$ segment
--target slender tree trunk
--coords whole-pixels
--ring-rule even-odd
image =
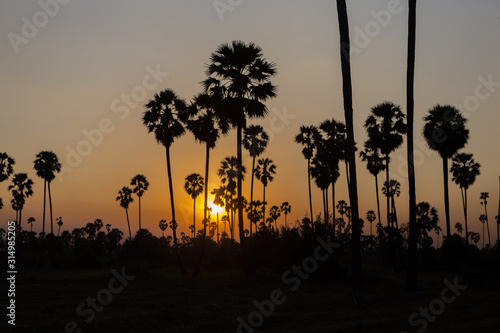
[[[348,161],[346,157],[345,161],[346,173],[346,174],[348,189],[350,188],[349,169]],[[348,204],[350,205],[350,201]]]
[[[22,208],[20,208],[19,211],[19,231],[23,230],[22,229]]]
[[[129,219],[128,213],[128,209],[126,208],[125,207],[127,221],[129,233],[129,237],[130,241],[132,240],[131,233],[131,229]]]
[[[184,277],[186,274],[186,272],[181,261],[178,246],[177,236],[176,232],[177,228],[177,224],[175,216],[175,209],[173,189],[172,180],[171,169],[170,152],[169,147],[166,147],[166,152],[167,170],[168,180],[169,186],[170,200],[172,215],[172,219],[174,222],[173,229],[172,227],[173,232],[174,248],[181,273]]]
[[[335,184],[336,183],[332,182],[332,217],[333,233],[332,233],[334,240],[335,238],[336,221],[336,217],[335,200]]]
[[[264,184],[263,187],[263,206],[262,210],[263,214],[263,221],[265,225],[265,211],[266,211],[265,209],[266,205],[265,200],[266,200],[265,195],[266,186]]]
[[[254,178],[255,164],[256,156],[253,156],[252,163],[252,167],[251,184],[250,203],[251,205],[253,201],[253,194]],[[253,223],[254,222],[250,221],[250,246],[253,233],[252,228],[253,230]],[[252,204],[252,210],[251,212],[253,216],[254,211],[254,207]]]
[[[328,188],[326,188],[325,191],[325,202],[326,206],[325,215],[325,229],[326,233],[328,233],[329,227],[329,205],[328,192]]]
[[[143,229],[142,228],[141,223],[141,196],[139,196],[139,230]]]
[[[237,200],[238,212],[238,224],[240,236],[240,242],[241,252],[242,258],[243,268],[245,275],[249,276],[254,274],[254,269],[250,263],[247,251],[247,246],[244,231],[243,211],[242,198],[242,137],[242,131],[243,129],[240,123],[237,128],[237,159],[238,163],[237,184],[237,194],[238,202]]]
[[[416,6],[417,0],[409,0],[408,38],[407,71],[407,159],[408,169],[409,191],[409,225],[408,248],[408,265],[405,289],[408,292],[419,290],[418,281],[417,234],[418,234],[418,228],[416,220],[416,189],[414,159],[414,84],[415,62],[416,32]]]
[[[46,203],[46,188],[47,182],[48,181],[44,180],[44,192],[43,209],[42,228],[42,232],[44,236],[45,234],[45,227]]]
[[[486,224],[488,236],[488,243],[491,248],[491,241],[490,234],[489,221],[487,211],[487,207],[486,198],[485,201],[485,206],[484,204],[485,209],[486,223]]]
[[[51,182],[49,181],[47,185],[48,186],[49,204],[50,213],[51,227],[51,232],[53,235],[53,216],[52,209],[51,192]]]
[[[391,201],[392,209],[394,217],[394,221],[396,226],[396,230],[399,230],[397,215],[395,203],[394,196],[391,196]]]
[[[326,232],[327,223],[327,219],[326,206],[325,189],[320,190],[322,191],[323,208],[324,212],[324,218],[325,230]]]
[[[464,216],[465,225],[466,239],[467,244],[469,245],[469,237],[468,226],[467,207],[467,189],[461,187],[461,191],[463,204]]]
[[[446,227],[447,237],[450,237],[451,233],[450,222],[449,201],[448,179],[448,158],[443,158],[443,167],[444,187],[445,211],[446,221]]]
[[[196,204],[196,198],[194,198],[193,201],[193,237],[195,234],[195,220]]]
[[[390,211],[391,213],[390,204],[390,200],[389,195],[386,195],[386,200],[387,218],[387,223],[388,227],[391,227],[390,218]],[[387,153],[385,158],[386,160],[386,177],[387,191],[389,188],[388,189],[389,182],[389,160],[390,162],[389,156]]]
[[[380,209],[379,195],[378,184],[378,175],[375,175],[376,194],[377,205],[378,223],[381,224]]]
[[[352,276],[351,287],[355,290],[359,288],[361,284],[362,276],[361,247],[359,220],[358,199],[357,188],[354,133],[353,116],[351,75],[350,60],[350,49],[349,28],[346,3],[346,0],[337,0],[337,8],[339,20],[340,44],[341,65],[342,69],[344,107],[345,115],[347,139],[347,151],[348,155],[350,179],[349,194],[352,212],[353,223],[352,240]]]
[[[310,165],[310,159],[308,159],[308,181],[309,199],[310,212],[311,224],[311,225],[314,230],[313,218],[312,201],[311,184]]]

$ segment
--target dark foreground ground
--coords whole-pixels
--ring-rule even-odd
[[[453,285],[456,275],[439,272],[424,272],[419,276],[422,291],[410,294],[404,294],[404,273],[397,273],[387,269],[365,267],[366,282],[364,289],[357,294],[358,305],[355,305],[347,280],[329,282],[305,280],[294,292],[290,289],[297,281],[284,283],[280,275],[260,273],[258,277],[245,278],[240,271],[206,272],[199,278],[181,277],[177,269],[125,272],[135,276],[122,291],[115,294],[108,292],[109,282],[115,277],[110,269],[87,271],[80,270],[60,271],[26,271],[18,273],[16,291],[17,314],[15,332],[81,332],[125,332],[238,332],[239,316],[248,324],[249,316],[255,326],[261,323],[253,332],[385,332],[422,332],[426,324],[426,332],[500,332],[500,279],[475,272],[457,276],[461,285],[467,285],[467,290],[457,291],[458,295],[448,305],[441,300],[443,289],[447,288],[445,278]],[[284,293],[277,300],[283,304],[274,305],[274,312],[267,317],[256,313],[255,300],[259,302],[270,299],[270,294],[275,288]],[[99,294],[103,302],[110,302],[95,312],[85,303],[88,297],[95,297]],[[419,314],[413,317],[415,326],[409,324],[411,314],[430,307],[435,310],[429,310],[429,320]],[[0,332],[8,332],[5,316],[0,326]],[[80,316],[76,309],[82,302],[84,315]],[[453,292],[445,291],[444,296],[449,300],[453,298]],[[241,327],[239,332],[251,332],[250,326]],[[77,327],[64,327],[70,321],[76,322]],[[88,324],[83,320],[89,320],[93,311],[96,317]],[[268,302],[264,302],[264,312],[270,311]],[[113,280],[116,292],[121,283]]]

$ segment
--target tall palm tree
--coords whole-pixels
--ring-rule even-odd
[[[466,120],[462,115],[459,110],[452,106],[448,105],[437,105],[428,111],[428,115],[424,117],[425,124],[424,125],[423,134],[430,149],[438,152],[443,161],[444,195],[446,223],[446,234],[448,238],[451,234],[449,206],[448,177],[448,159],[452,157],[457,151],[465,146],[469,138],[469,131],[465,126]]]
[[[469,245],[468,217],[467,210],[467,191],[470,186],[475,182],[476,178],[480,173],[480,164],[475,162],[472,154],[460,153],[456,153],[452,158],[452,164],[450,170],[452,174],[452,180],[460,187],[463,206],[465,226],[466,241]]]
[[[184,187],[186,192],[190,195],[193,200],[193,234],[196,235],[195,212],[196,214],[196,199],[199,194],[203,193],[205,182],[204,184],[204,179],[200,174],[196,173],[192,173],[185,178],[185,182]]]
[[[30,232],[32,232],[33,224],[36,221],[34,217],[29,217],[27,221],[28,224],[30,224]]]
[[[361,232],[360,227],[358,202],[355,151],[354,124],[353,117],[352,89],[351,78],[350,51],[349,26],[348,20],[346,0],[337,0],[337,8],[339,25],[340,41],[340,49],[343,89],[343,95],[347,143],[347,157],[349,168],[349,196],[353,214],[352,252],[351,250],[352,262],[351,268],[352,276],[351,286],[355,290],[360,287],[362,276],[361,247]]]
[[[172,181],[172,177],[170,155],[170,149],[175,139],[183,135],[185,130],[180,118],[182,118],[182,114],[187,108],[185,101],[181,98],[177,96],[175,92],[170,89],[167,89],[155,94],[153,99],[149,101],[146,105],[147,110],[143,113],[143,123],[147,128],[149,133],[153,132],[157,142],[165,147],[166,153],[167,169],[170,197],[170,201],[173,225],[173,233],[174,247],[179,265],[182,275],[187,275],[180,259],[176,230],[177,222],[176,224],[174,197]]]
[[[374,149],[379,149],[381,154],[385,157],[386,182],[389,182],[389,172],[390,154],[403,144],[403,136],[406,132],[407,129],[404,120],[405,116],[400,107],[391,102],[384,102],[375,106],[371,110],[371,114],[366,120],[364,126],[366,128],[368,136],[365,146]],[[387,196],[387,220],[389,224],[390,209],[390,198]]]
[[[291,211],[291,205],[287,202],[283,202],[280,208],[281,212],[283,212],[285,216],[285,229],[287,229],[287,216]]]
[[[159,226],[162,231],[162,237],[164,237],[164,231],[167,229],[168,225],[166,220],[162,219],[161,221],[160,219]]]
[[[60,232],[60,229],[63,224],[62,219],[61,217],[57,218],[56,219],[57,223],[58,227],[59,225],[58,232],[57,236],[59,236]]]
[[[237,155],[238,165],[242,167],[242,131],[246,127],[246,118],[260,118],[265,116],[268,111],[264,102],[271,98],[276,97],[276,87],[272,84],[271,80],[276,73],[276,68],[275,64],[266,60],[263,55],[260,47],[252,43],[246,44],[241,41],[234,41],[229,44],[221,44],[210,56],[211,61],[206,70],[208,78],[203,81],[205,92],[210,92],[221,97],[222,102],[220,109],[221,114],[237,129]],[[243,218],[243,208],[240,203],[238,209],[238,223],[245,274],[253,274],[247,254],[244,231]],[[237,182],[237,197],[239,203],[242,196],[242,175],[239,171]]]
[[[254,179],[255,165],[256,157],[260,156],[264,151],[269,141],[269,137],[261,125],[251,125],[244,129],[243,136],[243,146],[249,153],[252,158],[251,188],[250,191],[250,202],[254,201],[253,200],[253,195]],[[250,223],[250,239],[252,236],[252,223]]]
[[[370,236],[372,236],[372,226],[373,220],[374,222],[376,218],[375,213],[373,210],[368,210],[366,214],[366,219],[369,221],[370,225]]]
[[[332,182],[332,173],[325,161],[326,154],[319,153],[320,149],[312,160],[311,165],[311,175],[314,179],[317,186],[322,190],[323,198],[323,207],[324,213],[325,229],[329,228],[328,227],[328,200],[327,196],[329,187]],[[335,174],[337,179],[339,174],[338,169],[334,169]]]
[[[270,208],[269,213],[270,215],[273,220],[274,220],[275,224],[276,233],[278,234],[277,219],[281,216],[280,209],[278,206],[274,205]]]
[[[319,135],[318,129],[314,126],[300,126],[300,133],[295,136],[295,142],[300,144],[303,146],[302,153],[307,160],[308,180],[309,200],[310,216],[310,220],[313,221],[312,199],[311,190],[311,159],[313,158],[316,147],[317,140],[315,140]]]
[[[8,179],[13,172],[13,166],[15,163],[14,159],[10,157],[7,153],[2,152],[1,154],[0,152],[0,182],[2,182]]]
[[[409,193],[409,224],[408,247],[408,268],[406,278],[405,289],[408,293],[419,289],[418,285],[417,266],[417,240],[418,236],[416,212],[417,212],[415,176],[414,155],[414,87],[415,65],[416,31],[416,8],[417,0],[408,0],[409,4],[408,29],[407,73],[407,157],[408,171]]]
[[[141,199],[145,191],[147,191],[149,186],[149,183],[144,175],[140,174],[138,174],[132,178],[131,183],[130,185],[133,186],[133,193],[136,193],[138,197],[139,209],[139,230],[143,229],[142,228],[141,221]]]
[[[221,160],[221,165],[217,172],[221,178],[221,182],[224,186],[225,190],[225,194],[224,197],[226,202],[225,206],[229,216],[229,225],[231,233],[231,238],[233,238],[234,214],[234,210],[233,208],[235,200],[233,197],[236,192],[237,183],[236,179],[238,175],[239,164],[237,158],[233,156],[227,157],[222,161]],[[246,168],[242,166],[242,176],[246,172]]]
[[[480,196],[481,204],[482,205],[484,205],[485,213],[485,218],[488,235],[488,242],[489,246],[491,246],[491,242],[489,225],[487,209],[487,200],[489,197],[489,193],[487,192],[481,192]],[[484,238],[484,235],[483,236]]]
[[[384,160],[380,154],[378,148],[370,148],[365,145],[365,149],[359,153],[362,161],[366,161],[368,170],[375,178],[376,194],[377,206],[378,222],[381,226],[380,213],[379,193],[378,184],[378,174],[386,168],[385,163],[384,165]]]
[[[265,215],[266,199],[265,194],[268,183],[274,180],[274,176],[276,173],[276,166],[271,159],[267,158],[262,158],[258,160],[258,165],[255,170],[255,174],[256,178],[262,182],[263,186],[263,222],[265,222]]]
[[[389,197],[391,201],[391,215],[393,219],[394,220],[390,220],[395,223],[395,230],[399,230],[397,215],[394,197],[397,196],[398,198],[401,192],[400,190],[400,186],[401,184],[397,181],[392,179],[388,182],[385,182],[382,189],[383,194]]]
[[[20,212],[23,208],[25,203],[25,198],[21,195],[15,191],[12,192],[13,197],[11,201],[11,205],[12,209],[16,212],[15,222],[16,221],[18,231],[22,230],[21,229],[20,220],[19,215],[20,217]]]
[[[128,187],[123,187],[120,191],[119,189],[118,195],[115,199],[120,202],[120,206],[125,209],[127,221],[129,232],[129,239],[132,240],[131,235],[131,230],[128,212],[129,205],[133,202],[132,194],[132,190]]]
[[[16,205],[16,211],[19,215],[17,220],[19,228],[21,228],[22,216],[22,210],[24,207],[26,197],[27,198],[34,194],[33,193],[32,187],[34,183],[31,179],[29,179],[27,173],[18,173],[13,176],[12,181],[12,185],[9,185],[8,190],[12,191],[13,199],[13,206]]]
[[[485,227],[487,220],[487,218],[485,214],[481,214],[479,218],[479,221],[482,223],[483,227],[483,232],[482,236],[483,240],[483,250],[485,246]]]
[[[45,218],[46,196],[46,190],[48,187],[49,203],[50,214],[51,228],[51,232],[53,235],[53,215],[52,211],[51,190],[51,181],[55,178],[55,174],[61,172],[61,163],[59,163],[57,155],[51,151],[42,151],[36,155],[36,158],[34,162],[34,168],[38,177],[44,179],[44,198],[43,217],[43,221],[42,232],[45,233]]]
[[[261,207],[263,206],[263,202],[259,200],[255,200],[250,202],[247,206],[247,216],[250,221],[251,224],[256,224],[256,230],[257,228],[257,222],[261,220],[263,216]]]

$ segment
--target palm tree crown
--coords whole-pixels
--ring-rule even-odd
[[[185,178],[185,182],[184,186],[185,190],[192,198],[192,199],[196,199],[199,194],[203,193],[204,181],[204,179],[200,174],[196,173],[192,173]]]
[[[366,120],[364,126],[366,128],[369,138],[366,143],[367,147],[380,149],[381,154],[388,155],[400,146],[403,142],[403,134],[406,134],[406,126],[404,122],[405,116],[400,107],[391,102],[384,102],[377,105],[371,109],[371,115]]]
[[[3,153],[0,153],[0,182],[2,182],[8,179],[13,172],[13,166],[15,163],[14,159],[5,153],[1,152]]]

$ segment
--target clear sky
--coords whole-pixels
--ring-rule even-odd
[[[36,176],[33,166],[35,155],[42,150],[53,150],[64,165],[64,172],[52,184],[54,217],[63,216],[63,230],[81,227],[97,218],[126,231],[125,213],[115,200],[118,190],[139,173],[145,174],[151,184],[143,199],[143,225],[159,236],[158,220],[171,219],[164,149],[156,143],[141,122],[144,105],[159,90],[170,88],[187,100],[200,91],[205,65],[218,45],[238,39],[260,45],[267,60],[277,63],[278,97],[267,103],[270,112],[267,118],[251,122],[262,124],[271,134],[272,140],[263,156],[272,158],[277,166],[277,175],[266,191],[269,206],[287,201],[292,205],[291,222],[307,215],[307,164],[293,139],[301,125],[316,125],[328,118],[343,119],[338,27],[335,1],[250,0],[86,1],[51,0],[29,1],[4,0],[0,4],[0,149],[16,159],[15,172],[27,172],[35,182],[34,195],[26,201],[22,225],[30,215],[36,218],[35,231],[41,231],[43,196],[43,181]],[[444,228],[444,210],[441,159],[427,148],[421,134],[423,117],[436,103],[457,105],[469,120],[470,140],[464,151],[473,153],[482,173],[469,191],[470,231],[482,232],[478,217],[484,211],[479,201],[480,192],[490,192],[489,212],[492,235],[496,234],[493,219],[497,212],[500,168],[498,125],[500,121],[500,42],[500,2],[496,0],[418,1],[415,100],[417,201],[427,201],[437,208]],[[405,112],[407,2],[395,0],[347,0],[353,46],[352,65],[356,142],[361,147],[366,137],[362,124],[372,106],[386,100],[400,104]],[[193,172],[204,174],[204,148],[189,133],[173,144],[172,154],[175,196],[181,230],[186,231],[192,220],[192,201],[183,189],[184,177]],[[400,221],[407,221],[406,149],[404,145],[392,155],[391,174],[402,183],[402,194],[396,201]],[[374,180],[358,158],[357,165],[361,217],[370,209],[376,210]],[[235,135],[234,131],[222,140],[212,154],[211,170],[215,172],[223,157],[237,153]],[[451,225],[463,220],[459,190],[450,177]],[[14,217],[6,182],[0,186],[4,207],[0,212],[0,219],[5,221]],[[336,198],[347,200],[345,170],[342,166]],[[129,208],[133,233],[138,229],[137,201]],[[323,211],[320,191],[313,187],[313,205],[316,213]],[[255,196],[261,197],[262,184],[256,183]],[[210,189],[219,184],[215,176],[210,179]],[[201,218],[202,198],[198,202],[198,222]],[[248,196],[250,184],[244,182],[244,193]]]

